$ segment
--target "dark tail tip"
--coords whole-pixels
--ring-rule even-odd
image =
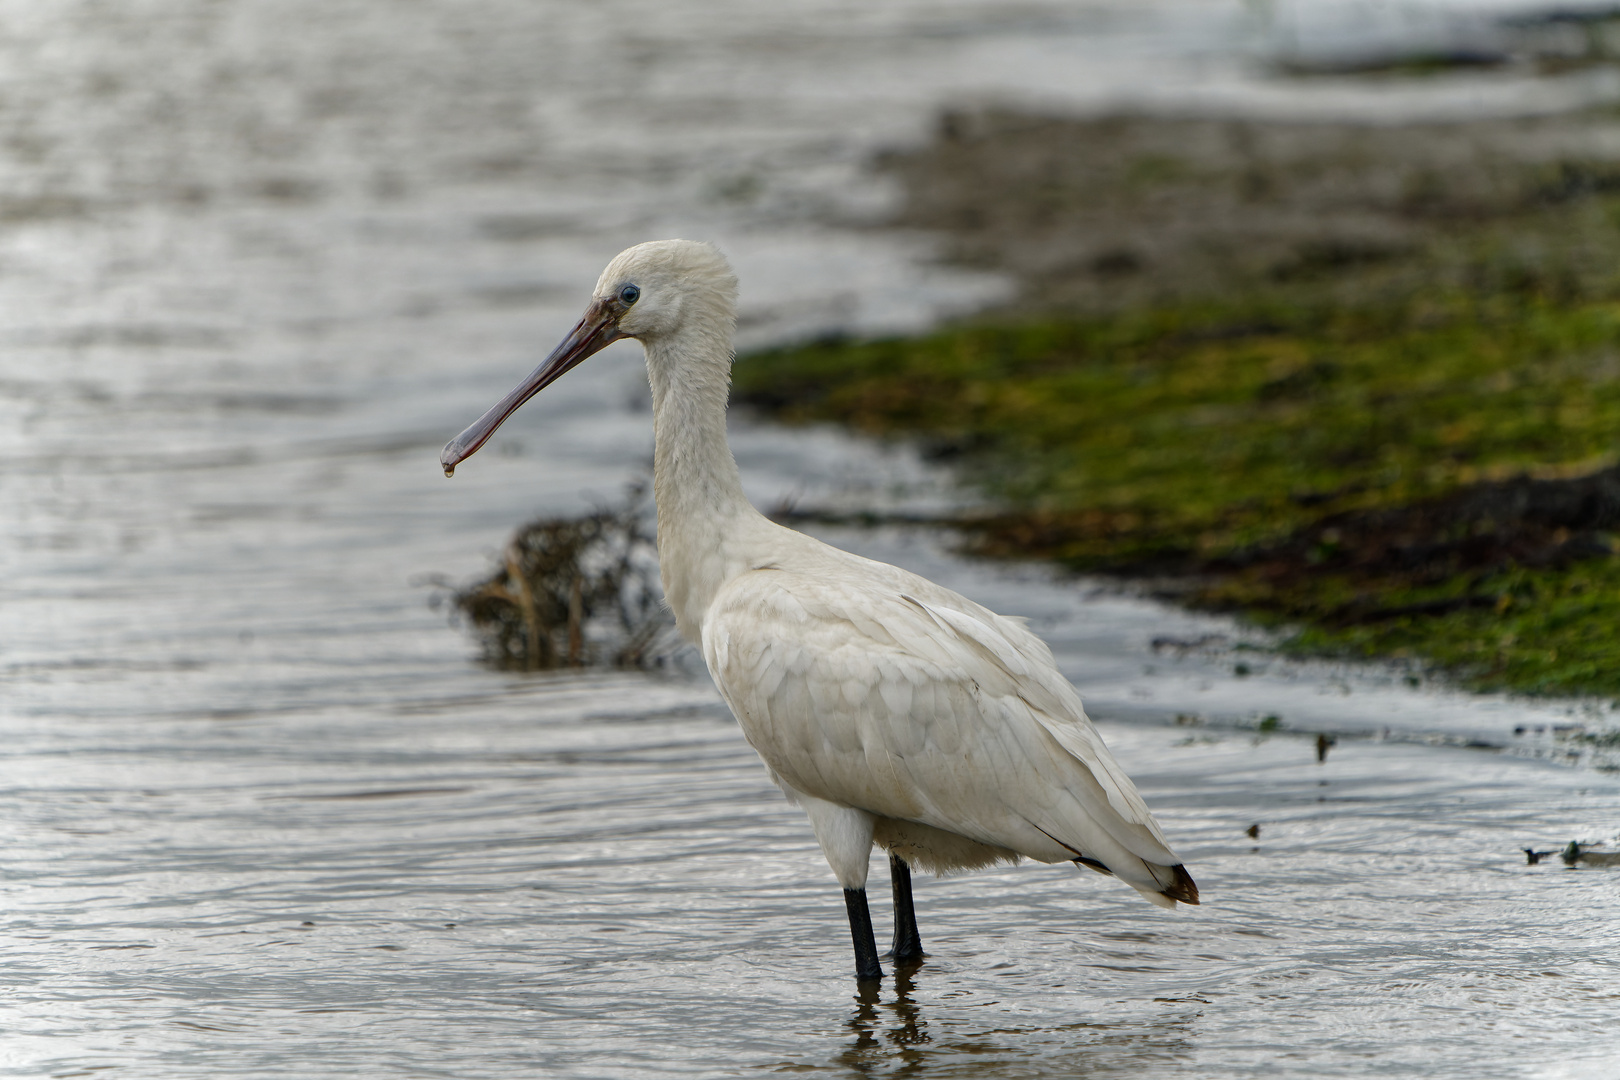
[[[1161,891],[1164,896],[1191,905],[1200,904],[1198,887],[1182,864],[1178,864],[1170,868],[1174,876],[1173,883]]]

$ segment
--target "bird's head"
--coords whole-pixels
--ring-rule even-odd
[[[650,344],[672,338],[688,329],[722,336],[721,349],[726,348],[734,318],[737,282],[724,256],[710,244],[681,239],[642,243],[615,256],[601,276],[585,314],[561,344],[518,386],[446,446],[440,460],[447,476],[452,475],[457,464],[476,452],[511,414],[556,379],[612,342],[629,336]]]
[[[604,305],[617,311],[618,336],[650,340],[675,334],[690,323],[720,315],[729,324],[737,292],[737,281],[725,257],[712,244],[681,240],[642,243],[623,252],[612,260],[601,276],[594,292],[593,306]]]

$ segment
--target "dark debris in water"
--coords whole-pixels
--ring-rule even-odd
[[[449,592],[451,606],[478,638],[486,662],[503,669],[525,671],[595,668],[648,669],[664,666],[677,646],[673,618],[664,606],[654,538],[649,521],[645,485],[635,485],[622,505],[575,517],[541,519],[520,528],[502,553],[499,565],[488,577]]]
[[[1620,852],[1593,850],[1603,845],[1585,844],[1572,840],[1561,853],[1561,858],[1566,865],[1571,867],[1580,866],[1612,868],[1620,866]]]

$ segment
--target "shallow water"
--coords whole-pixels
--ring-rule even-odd
[[[1517,848],[1609,826],[1620,812],[1620,791],[1608,776],[1479,751],[1355,740],[1319,764],[1308,739],[1103,721],[1102,729],[1197,875],[1207,903],[1171,916],[1090,872],[1034,865],[917,884],[928,960],[864,1002],[854,998],[842,904],[801,815],[776,794],[710,689],[687,682],[613,676],[549,679],[467,674],[446,663],[429,689],[254,718],[80,717],[14,733],[5,769],[7,952],[3,1065],[7,1075],[109,1075],[710,1076],[772,1072],[939,1076],[1254,1075],[1605,1076],[1613,1063],[1615,877],[1527,864]],[[887,891],[873,883],[881,926]]]
[[[0,995],[0,1075],[710,1076],[789,1072],[921,1075],[1601,1075],[1613,990],[1614,876],[1525,863],[1518,849],[1614,835],[1620,790],[1611,773],[1558,765],[1571,751],[1551,730],[1603,719],[1583,706],[1478,699],[1405,683],[1402,672],[1342,670],[1231,651],[1234,628],[1047,575],[961,563],[926,534],[833,533],[830,540],[919,569],[1041,629],[1203,886],[1205,907],[1169,917],[1090,873],[1031,866],[918,885],[927,963],[868,1002],[854,1001],[842,907],[803,819],[774,792],[705,680],[670,676],[513,677],[480,669],[419,580],[474,574],[525,518],[614,498],[651,452],[646,393],[634,347],[617,346],[540,397],[451,482],[438,475],[437,448],[521,375],[570,323],[603,261],[627,242],[673,233],[720,238],[743,271],[747,339],[913,327],[999,295],[1005,282],[927,266],[928,240],[870,228],[895,194],[863,164],[883,143],[919,137],[940,102],[997,96],[1095,107],[1113,101],[1326,112],[1525,108],[1606,92],[1600,81],[1434,80],[1412,94],[1339,82],[1281,86],[1255,73],[1240,9],[1175,3],[607,4],[23,3],[0,3],[0,505],[0,809],[6,948]],[[733,441],[757,501],[939,506],[958,496],[903,450],[738,422]],[[1325,765],[1304,733],[1341,735]],[[1281,735],[1247,730],[1275,714]]]

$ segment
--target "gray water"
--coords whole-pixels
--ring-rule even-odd
[[[1518,849],[1615,836],[1620,786],[1572,733],[1613,721],[1599,705],[1468,697],[1398,671],[1289,663],[1247,650],[1242,629],[1028,569],[967,564],[927,533],[832,532],[827,539],[919,570],[1040,628],[1199,881],[1207,903],[1171,916],[1093,874],[1034,865],[917,884],[927,962],[868,1001],[855,998],[842,904],[804,821],[770,786],[706,680],[675,675],[516,677],[482,669],[421,581],[474,576],[522,520],[614,499],[651,453],[646,392],[634,346],[616,346],[539,398],[451,482],[438,473],[436,450],[530,366],[572,321],[604,261],[627,243],[670,234],[720,240],[743,273],[746,341],[912,329],[1005,295],[1008,282],[930,265],[931,239],[874,228],[897,195],[866,166],[874,149],[922,137],[940,104],[999,99],[1084,109],[1119,104],[1380,116],[1555,108],[1613,93],[1605,77],[1458,76],[1411,87],[1277,82],[1254,63],[1264,39],[1241,6],[1157,3],[745,3],[25,2],[0,7],[0,805],[5,951],[0,970],[0,1075],[606,1077],[808,1074],[951,1076],[1604,1076],[1612,1073],[1617,881],[1611,873],[1527,864]],[[912,455],[826,431],[785,431],[739,419],[733,438],[750,493],[762,504],[940,506],[963,497]],[[1311,733],[1341,740],[1318,765]]]

